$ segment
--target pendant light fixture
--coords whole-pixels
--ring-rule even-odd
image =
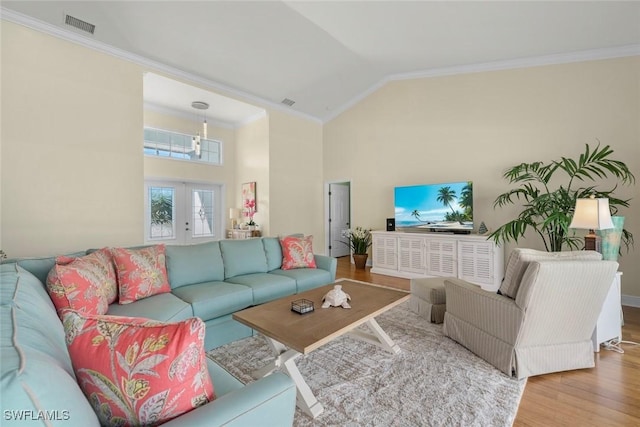
[[[208,103],[201,101],[195,101],[190,105],[195,109],[203,111],[203,138],[207,140],[207,128],[206,111],[209,107]],[[196,156],[201,157],[201,140],[199,131],[195,135],[192,139],[193,150],[195,151]]]

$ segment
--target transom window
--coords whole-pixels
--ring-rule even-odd
[[[144,154],[154,156],[220,165],[222,162],[221,150],[222,142],[217,140],[205,139],[201,139],[200,148],[200,155],[197,154],[193,136],[154,128],[144,128]]]

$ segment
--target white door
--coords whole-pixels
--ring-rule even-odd
[[[335,183],[329,185],[329,239],[330,243],[329,247],[330,251],[329,256],[336,257],[346,256],[350,254],[350,248],[346,239],[341,235],[344,231],[350,228],[350,207],[349,203],[350,197],[350,188],[348,183]]]
[[[217,185],[173,182],[169,181],[161,182],[154,182],[148,181],[145,185],[145,222],[146,226],[145,239],[146,243],[193,244],[223,238],[221,195],[221,187]]]

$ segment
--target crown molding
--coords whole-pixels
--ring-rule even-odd
[[[240,90],[193,74],[148,58],[115,47],[78,33],[73,32],[9,9],[0,5],[0,19],[5,20],[82,46],[139,65],[152,71],[158,71],[172,77],[181,79],[209,90],[214,90],[218,93],[264,108],[269,108],[322,124],[322,120],[317,117],[295,110],[278,103],[244,92]]]
[[[240,122],[238,127],[244,126],[256,121],[265,117],[267,117],[267,111],[263,109],[263,110],[253,115],[248,117],[244,120]],[[314,120],[318,121],[318,118]]]
[[[594,49],[575,52],[532,57],[465,65],[452,67],[446,67],[408,73],[397,74],[390,76],[390,80],[403,80],[454,75],[503,70],[533,67],[599,60],[640,55],[640,45],[630,45],[611,48]]]
[[[264,108],[269,108],[321,124],[325,124],[351,108],[390,82],[395,81],[503,70],[617,58],[640,55],[640,44],[610,48],[594,49],[575,52],[484,63],[430,69],[416,72],[394,74],[386,76],[322,118],[316,117],[290,108],[278,103],[258,97],[240,90],[196,75],[112,46],[75,32],[67,30],[0,6],[0,18],[83,46],[142,66],[191,83],[202,87]],[[244,124],[260,119],[266,112],[245,120]]]
[[[458,75],[483,72],[495,71],[542,66],[610,59],[634,56],[640,56],[640,44],[610,48],[594,49],[575,52],[517,59],[465,65],[452,67],[437,68],[414,72],[394,74],[385,77],[377,83],[356,96],[324,118],[323,123],[332,120],[390,82],[395,81]]]
[[[325,124],[330,121],[334,119],[340,115],[344,112],[348,110],[383,87],[392,80],[387,76],[371,86],[331,112],[331,113],[324,117],[323,124]]]

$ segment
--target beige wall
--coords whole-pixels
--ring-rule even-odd
[[[477,222],[484,221],[492,230],[514,217],[518,212],[512,208],[492,209],[497,195],[511,188],[501,176],[505,169],[521,162],[546,161],[563,156],[575,158],[582,152],[585,142],[595,146],[597,139],[613,148],[617,158],[626,162],[639,180],[640,173],[640,57],[628,58],[391,82],[324,126],[324,181],[350,179],[352,183],[352,224],[379,229],[385,226],[385,218],[393,216],[393,187],[401,185],[469,180],[474,181],[474,217]],[[620,259],[624,294],[640,297],[640,247]],[[628,217],[625,226],[640,240],[640,186],[620,187],[616,194],[623,198],[632,198],[631,208],[620,213]],[[533,236],[520,242],[519,246],[541,248],[538,239]],[[514,246],[508,244],[507,253]]]
[[[238,129],[236,135],[236,181],[233,193],[235,202],[234,206],[242,209],[241,183],[256,182],[257,211],[253,219],[258,225],[263,235],[270,236],[271,206],[270,200],[271,186],[269,173],[270,163],[269,145],[270,141],[269,135],[270,129],[267,115]],[[249,218],[243,218],[241,222],[246,222]]]
[[[143,177],[143,159],[140,143],[142,136],[142,70],[133,64],[3,21],[2,26],[2,88],[1,181],[2,239],[0,246],[11,257],[46,255],[108,245],[124,245],[141,243],[143,230],[143,193],[131,188],[140,188]]]
[[[223,140],[224,166],[211,166],[144,157],[140,148],[143,125],[190,133],[194,122],[143,109],[142,77],[145,70],[130,63],[24,27],[2,21],[2,138],[0,171],[2,178],[2,198],[0,247],[12,257],[47,255],[105,245],[132,245],[143,243],[143,183],[145,177],[192,180],[225,184],[227,207],[241,207],[241,183],[257,181],[258,207],[256,219],[265,235],[273,235],[270,226],[273,216],[284,215],[276,224],[275,234],[302,231],[322,236],[322,205],[321,124],[276,112],[234,130],[210,126],[212,136]],[[270,199],[273,179],[287,187],[275,193],[276,204]],[[291,194],[290,188],[301,188]],[[307,154],[314,160],[307,163]]]
[[[277,236],[292,233],[301,233],[314,236],[313,246],[316,253],[324,253],[323,182],[322,159],[322,125],[316,122],[273,111],[270,114],[269,154],[270,158],[269,174],[270,178],[270,195],[271,235]]]
[[[235,165],[235,170],[187,166],[156,159],[144,159],[140,145],[143,124],[142,69],[134,64],[4,21],[2,25],[1,176],[0,247],[11,256],[46,255],[104,245],[131,245],[143,242],[143,176],[191,178],[227,182],[227,203],[239,205],[241,182],[257,181],[259,212],[256,219],[268,236],[300,231],[314,236],[317,253],[324,247],[323,182],[351,180],[353,224],[380,229],[393,213],[393,186],[455,180],[474,180],[476,219],[494,228],[516,215],[513,209],[492,210],[494,197],[510,187],[500,176],[506,168],[522,161],[554,159],[561,155],[576,157],[586,143],[595,143],[596,138],[610,145],[640,179],[640,63],[639,57],[391,82],[325,126],[277,111],[235,131],[235,147],[225,143],[225,165]],[[623,293],[640,299],[640,248],[622,257]],[[632,199],[631,208],[621,213],[627,217],[626,227],[640,239],[639,185],[619,188],[618,196]],[[531,237],[519,246],[539,247],[538,241]]]

